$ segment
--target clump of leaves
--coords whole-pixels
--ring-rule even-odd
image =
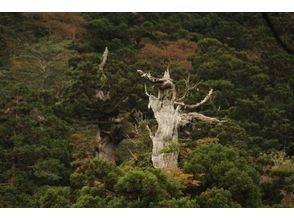
[[[160,152],[163,153],[170,153],[178,151],[183,147],[183,145],[179,143],[175,142],[172,142],[166,146],[163,147]]]
[[[200,182],[199,180],[195,180],[194,177],[193,173],[185,173],[183,169],[179,168],[175,168],[166,171],[166,175],[173,181],[183,185],[186,186],[194,187],[198,186]]]

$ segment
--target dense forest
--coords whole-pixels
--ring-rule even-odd
[[[0,13],[0,207],[187,207],[191,208],[222,207],[294,207],[294,57],[293,53],[294,31],[294,13],[65,13]],[[155,165],[152,153],[154,138],[150,138],[160,127],[151,101],[162,87],[155,84],[169,74],[179,97],[183,96],[188,106],[203,101],[196,109],[181,108],[183,112],[196,112],[190,120],[177,129],[177,141],[168,143],[158,154],[163,155],[175,155],[175,165],[167,169]],[[202,117],[213,119],[207,122]]]

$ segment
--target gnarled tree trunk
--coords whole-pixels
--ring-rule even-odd
[[[116,159],[116,148],[118,144],[121,140],[120,130],[121,126],[121,123],[124,118],[113,118],[110,123],[111,123],[111,126],[109,130],[105,130],[101,131],[99,127],[96,134],[97,152],[97,154],[98,158],[104,161],[114,164]]]
[[[199,103],[192,105],[187,105],[182,101],[185,97],[191,88],[188,88],[183,97],[177,98],[175,85],[170,77],[169,71],[167,68],[162,78],[153,77],[150,73],[146,73],[140,70],[138,70],[142,77],[147,79],[154,83],[156,88],[158,89],[158,93],[156,97],[148,93],[145,86],[145,92],[149,99],[149,103],[148,107],[152,109],[153,112],[158,125],[156,133],[154,135],[149,128],[149,130],[153,145],[152,156],[153,167],[163,169],[169,169],[177,167],[178,157],[179,151],[176,149],[170,152],[164,152],[164,148],[173,143],[178,143],[178,128],[191,122],[195,118],[210,123],[222,122],[216,118],[208,117],[197,112],[184,113],[180,112],[182,108],[195,108],[205,103],[212,95],[212,90],[210,90],[207,96]]]
[[[107,136],[101,136],[101,133],[99,128],[96,135],[97,150],[97,154],[98,158],[104,161],[110,162],[111,163],[115,163],[115,145],[112,141],[110,137],[111,136],[105,135]]]

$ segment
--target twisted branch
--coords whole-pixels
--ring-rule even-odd
[[[197,89],[198,84],[192,85],[190,85],[190,75],[188,75],[187,79],[185,81],[185,86],[186,86],[183,96],[177,99],[177,101],[181,101],[184,100],[191,90],[195,89],[196,87]]]
[[[156,83],[157,82],[162,82],[166,80],[162,78],[153,77],[149,72],[147,73],[145,73],[145,72],[141,70],[137,70],[138,73],[140,73],[141,77],[145,78],[151,81],[152,82]]]
[[[220,120],[216,118],[212,117],[209,117],[199,113],[195,112],[191,112],[189,113],[183,113],[180,115],[181,119],[179,124],[182,126],[183,126],[189,123],[194,119],[198,119],[198,120],[206,122],[210,124],[217,123],[221,123],[226,121],[224,120]]]
[[[213,89],[210,89],[209,93],[207,94],[203,100],[198,103],[190,105],[186,104],[183,102],[175,102],[175,104],[183,106],[185,108],[196,108],[207,102],[210,98],[213,92]]]
[[[146,84],[144,85],[145,89],[145,93],[149,98],[150,96],[150,95],[147,90]]]

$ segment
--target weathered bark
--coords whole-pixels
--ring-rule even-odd
[[[107,123],[108,126],[111,126],[107,129],[106,130],[105,126],[103,130],[99,128],[97,130],[96,136],[97,150],[97,154],[98,158],[107,162],[114,163],[115,163],[116,159],[116,150],[117,146],[123,138],[121,134],[121,126],[123,122],[128,116],[126,115],[124,116],[118,116],[111,119],[112,120]]]
[[[209,117],[199,113],[194,112],[186,113],[181,113],[181,108],[196,108],[208,101],[212,94],[213,90],[210,90],[207,96],[200,102],[193,105],[186,105],[182,100],[185,96],[185,95],[177,100],[175,85],[170,77],[169,70],[167,69],[162,78],[153,77],[150,73],[146,73],[138,69],[138,71],[144,79],[145,78],[154,83],[158,91],[157,97],[148,93],[145,86],[145,92],[149,99],[149,103],[148,107],[152,109],[153,112],[158,125],[156,133],[153,135],[150,129],[149,130],[153,145],[152,158],[153,165],[155,168],[166,169],[177,167],[178,156],[179,152],[175,149],[171,152],[163,152],[165,148],[172,143],[178,143],[178,128],[189,123],[194,119],[201,120],[210,123],[217,123],[222,122],[215,118]]]
[[[178,110],[174,108],[174,103],[176,96],[176,92],[174,84],[170,78],[169,74],[169,70],[167,70],[162,78],[158,78],[152,77],[150,73],[145,73],[139,70],[138,72],[140,73],[142,77],[149,79],[151,82],[155,83],[158,89],[158,96],[156,97],[148,94],[146,89],[146,93],[149,97],[149,108],[151,108],[157,121],[158,125],[157,131],[154,136],[150,130],[150,136],[152,140],[153,145],[152,158],[153,166],[156,168],[171,168],[177,166],[178,151],[167,153],[162,152],[163,148],[174,142],[178,142],[178,125],[180,118]]]
[[[100,129],[98,128],[96,136],[97,150],[98,148],[97,154],[98,158],[104,161],[106,161],[110,163],[115,163],[115,148],[116,146],[111,138],[111,136],[109,135],[103,135],[102,137]]]
[[[156,168],[167,168],[176,167],[177,165],[178,152],[177,151],[169,153],[162,153],[163,148],[174,142],[178,142],[178,133],[177,129],[178,127],[178,123],[180,119],[177,109],[174,109],[171,100],[165,99],[159,99],[153,96],[149,96],[149,104],[154,113],[156,119],[158,124],[157,130],[155,134],[150,136],[152,140],[153,145],[152,158],[153,166]]]
[[[102,127],[102,122],[97,130],[96,138],[97,148],[97,157],[109,163],[115,163],[116,159],[116,150],[117,146],[123,138],[121,134],[121,125],[123,121],[128,117],[128,114],[119,114],[111,118],[106,118]],[[107,76],[103,73],[104,68],[107,63],[109,52],[108,48],[106,47],[102,56],[102,60],[99,66],[100,73],[102,73],[103,80],[107,80]],[[109,91],[104,91],[101,89],[96,90],[95,97],[103,102],[107,101],[111,99]],[[128,97],[124,96],[115,104],[110,108],[104,111],[110,115],[119,108],[120,103],[126,101]]]
[[[108,131],[104,131],[102,132],[100,128],[98,128],[96,136],[97,150],[97,154],[98,158],[104,161],[111,163],[115,163],[115,151],[116,145],[115,141],[113,137],[116,132],[117,132],[118,128],[117,124],[112,120],[108,123],[111,123],[111,129]],[[101,90],[96,90],[96,92],[95,97],[101,100],[102,101],[106,101],[110,99],[110,97],[109,92],[105,92]],[[102,60],[100,64],[99,65],[99,70],[102,71],[104,70],[104,66],[106,65],[109,53],[109,51],[107,47],[106,47],[102,56]],[[102,76],[106,77],[105,75]]]
[[[104,52],[102,56],[102,60],[99,66],[99,70],[103,71],[103,69],[107,61],[109,53],[109,51],[107,47],[106,46]]]

